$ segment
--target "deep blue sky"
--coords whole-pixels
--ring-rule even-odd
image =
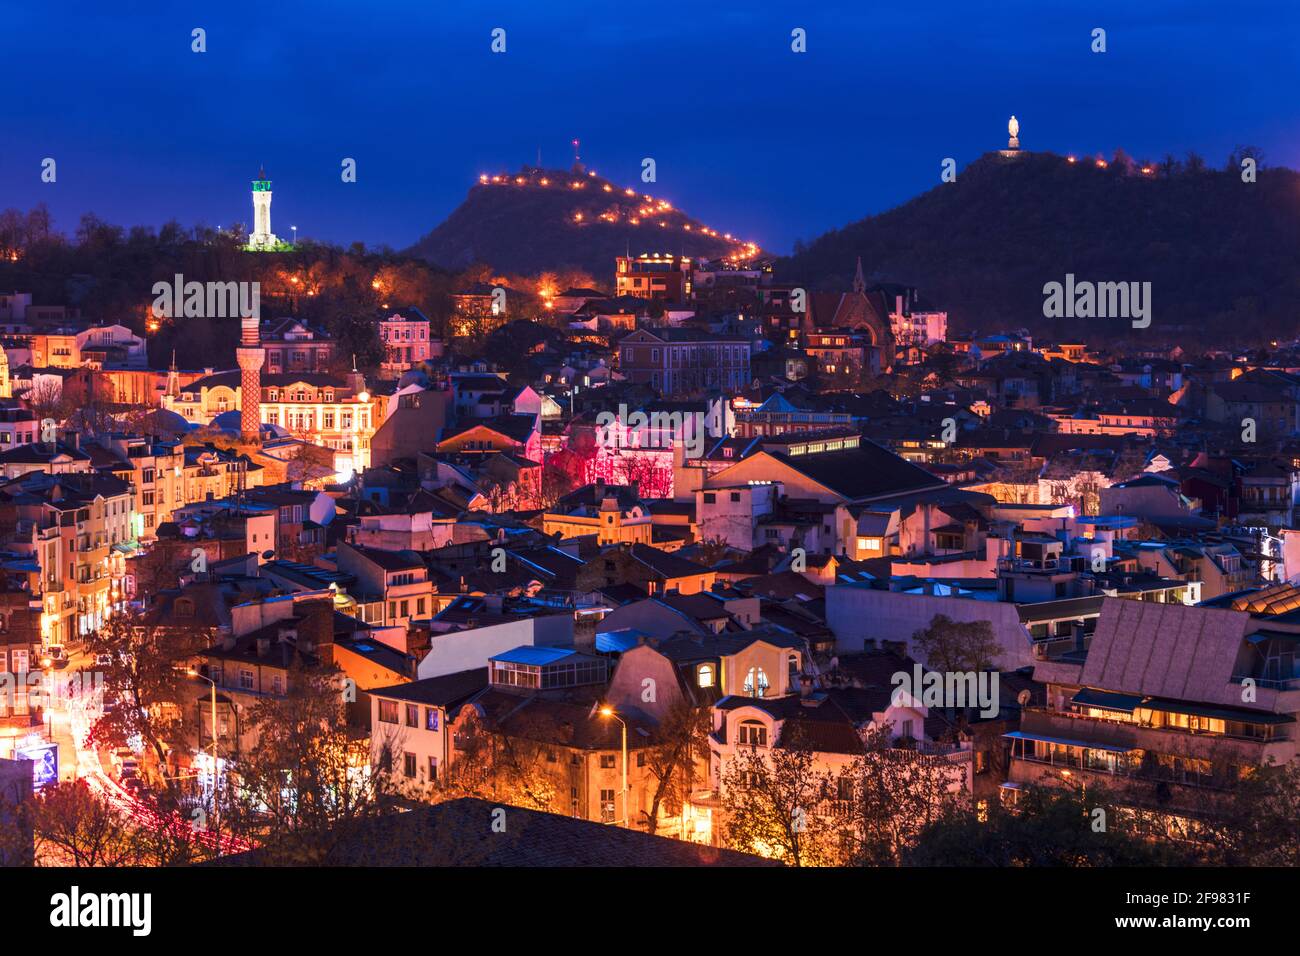
[[[274,181],[273,227],[331,241],[406,246],[445,218],[480,173],[532,163],[539,145],[546,165],[567,165],[575,135],[589,165],[618,182],[637,183],[642,156],[657,159],[659,182],[649,190],[708,223],[776,249],[896,204],[936,184],[944,156],[963,164],[1005,142],[1007,117],[1019,116],[1023,148],[1108,155],[1118,146],[1139,157],[1198,151],[1218,167],[1236,144],[1258,144],[1270,165],[1300,166],[1300,128],[1294,110],[1300,88],[1300,2],[1075,2],[1067,0],[901,0],[897,2],[605,3],[283,0],[121,4],[0,0],[0,58],[6,77],[0,100],[0,207],[48,203],[59,229],[70,233],[84,210],[123,225],[250,221],[249,181],[263,161]],[[58,184],[40,183],[40,162],[46,155],[58,161]],[[358,183],[340,183],[341,158],[358,159]],[[507,29],[508,53],[489,53],[489,32]],[[791,28],[808,30],[808,53],[790,52]],[[208,53],[190,52],[190,29],[207,29]],[[1107,29],[1108,53],[1090,53],[1090,31]]]

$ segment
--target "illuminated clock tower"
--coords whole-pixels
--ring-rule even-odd
[[[279,240],[271,231],[270,207],[272,199],[271,182],[267,177],[263,166],[259,172],[259,176],[252,184],[252,197],[254,214],[253,229],[249,237],[248,248],[256,250],[268,250],[277,248]]]

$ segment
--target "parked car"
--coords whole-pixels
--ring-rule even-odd
[[[46,649],[42,662],[44,667],[51,667],[55,669],[63,669],[69,666],[70,660],[63,645],[49,645]]]

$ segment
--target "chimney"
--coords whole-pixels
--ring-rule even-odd
[[[813,682],[811,675],[799,674],[799,691],[801,699],[806,699],[812,694]]]
[[[299,605],[297,609],[303,618],[297,627],[298,646],[300,650],[314,652],[319,658],[322,665],[328,666],[333,663],[333,603],[331,598],[308,600]]]

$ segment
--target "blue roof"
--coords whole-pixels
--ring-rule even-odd
[[[537,666],[544,666],[561,660],[576,653],[573,649],[557,647],[541,647],[524,645],[491,657],[490,660],[503,662]]]
[[[595,645],[597,651],[607,653],[621,653],[639,645],[641,637],[646,636],[644,632],[631,628],[624,628],[616,630],[597,633]]]

